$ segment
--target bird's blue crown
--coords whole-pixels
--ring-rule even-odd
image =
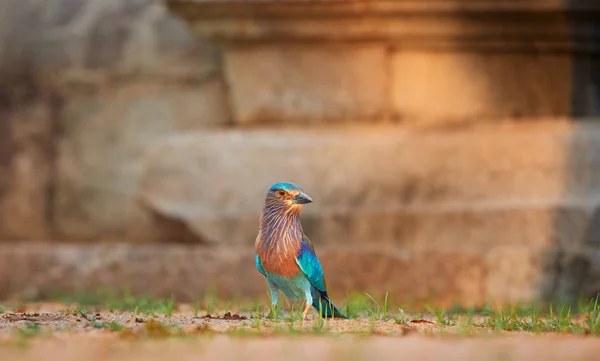
[[[304,189],[298,185],[294,183],[290,182],[280,182],[273,184],[269,189],[269,191],[273,191],[279,189],[283,189],[289,192],[295,190],[301,191]]]

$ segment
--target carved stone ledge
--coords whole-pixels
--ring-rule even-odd
[[[294,1],[270,0],[233,1],[229,0],[165,0],[169,8],[190,22],[199,34],[210,39],[221,41],[301,41],[318,42],[341,41],[381,41],[400,42],[402,47],[425,47],[446,46],[453,43],[467,47],[480,46],[493,49],[509,47],[527,50],[571,50],[575,47],[582,50],[599,51],[589,28],[600,19],[600,2],[588,0],[568,2],[553,0],[522,1],[508,0],[435,0],[427,1],[405,0],[394,1],[384,0],[298,0]]]
[[[223,45],[226,76],[230,85],[233,110],[236,121],[242,124],[271,123],[319,123],[335,121],[372,121],[392,118],[438,123],[478,120],[482,118],[531,118],[551,116],[594,115],[600,113],[600,70],[594,59],[600,52],[600,2],[591,0],[570,1],[546,0],[396,0],[295,0],[165,0],[169,9],[187,20],[198,35]]]

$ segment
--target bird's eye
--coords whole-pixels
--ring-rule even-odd
[[[277,193],[281,196],[284,196],[285,195],[285,191],[281,190],[280,189]]]

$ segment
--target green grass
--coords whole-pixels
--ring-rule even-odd
[[[367,307],[362,311],[365,313],[373,320],[387,320],[388,308],[388,293],[386,293],[385,298],[381,306],[378,301],[369,294],[365,293],[366,296],[372,301],[373,305],[371,308]],[[358,311],[352,313],[360,314],[361,312],[360,310],[356,310]]]
[[[23,327],[19,328],[18,331],[19,335],[24,338],[28,338],[39,335],[41,332],[41,324],[39,323],[28,323]]]
[[[410,318],[405,314],[404,309],[400,308],[398,308],[398,313],[394,317],[395,322],[398,324],[406,325],[410,320]]]
[[[120,292],[114,292],[104,289],[99,289],[97,292],[91,293],[78,292],[73,295],[56,297],[56,301],[67,304],[76,304],[79,306],[74,309],[65,309],[65,313],[79,313],[84,314],[101,309],[113,312],[118,310],[125,311],[132,311],[137,310],[141,314],[152,315],[157,314],[172,315],[175,309],[176,305],[175,299],[172,297],[168,299],[156,298],[149,295],[138,296],[134,296],[127,290]]]
[[[514,332],[577,334],[600,335],[600,298],[581,299],[574,304],[519,303],[496,306],[485,304],[478,307],[464,307],[460,305],[444,308],[427,306],[395,305],[387,293],[379,296],[365,293],[350,295],[346,300],[337,302],[340,309],[351,319],[367,320],[372,334],[377,326],[389,322],[397,325],[410,326],[412,320],[427,320],[435,323],[445,333],[455,333],[461,335],[470,335],[485,332],[499,333]],[[303,304],[289,302],[281,296],[279,306],[271,310],[268,301],[268,293],[262,301],[247,302],[243,304],[229,300],[221,300],[214,294],[208,293],[193,302],[193,316],[197,317],[205,314],[222,315],[228,311],[243,313],[250,318],[242,323],[242,329],[232,330],[236,334],[273,332],[274,327],[277,333],[302,333],[306,331],[302,317]],[[122,325],[114,322],[105,323],[86,316],[95,310],[124,311],[134,311],[151,316],[156,315],[171,316],[178,306],[174,298],[154,298],[148,295],[135,296],[128,292],[111,292],[104,289],[94,293],[79,293],[69,297],[61,296],[57,301],[74,306],[65,309],[61,312],[87,317],[95,328],[125,332]],[[313,309],[310,317],[317,318],[310,326],[310,333],[322,334],[328,332],[328,321],[321,319]],[[27,326],[18,331],[26,335],[36,335],[40,326]],[[161,328],[155,324],[151,324],[154,328],[150,333],[161,334]]]
[[[446,328],[455,328],[458,334],[472,334],[485,329],[495,332],[518,332],[545,333],[580,334],[600,335],[600,299],[580,300],[575,307],[565,304],[558,305],[537,303],[527,304],[522,303],[508,304],[498,307],[487,304],[480,307],[471,307],[465,308],[457,305],[445,309],[426,306],[412,308],[404,306],[393,311],[388,294],[379,299],[369,294],[352,296],[340,307],[350,319],[367,319],[371,321],[384,321],[393,320],[396,324],[407,325],[414,319],[426,319]],[[301,307],[292,305],[287,308],[289,312],[286,317],[280,307],[269,314],[269,320],[275,322],[287,322],[291,324],[301,320]],[[256,306],[253,316],[255,327],[259,329],[263,315],[261,306]],[[313,327],[320,332],[324,329],[321,319]]]

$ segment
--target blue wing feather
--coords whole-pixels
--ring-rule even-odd
[[[312,286],[318,290],[322,292],[326,292],[326,286],[325,282],[322,268],[320,263],[316,255],[309,245],[303,239],[302,241],[301,248],[296,259],[297,264],[309,280]]]
[[[265,269],[263,267],[262,262],[261,262],[259,257],[258,254],[255,254],[255,262],[257,270],[262,274],[263,274],[263,276],[267,277]]]

